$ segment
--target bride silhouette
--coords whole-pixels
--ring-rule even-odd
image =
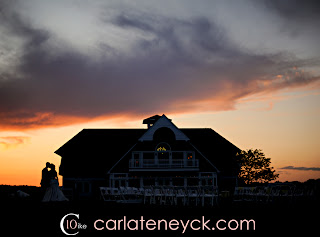
[[[68,201],[68,200],[64,195],[62,191],[60,190],[58,180],[57,173],[55,169],[55,165],[50,163],[49,168],[52,170],[48,171],[48,175],[50,179],[50,183],[48,188],[47,189],[43,198],[42,202],[59,201]]]

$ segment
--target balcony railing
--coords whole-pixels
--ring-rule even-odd
[[[197,159],[192,160],[184,159],[161,160],[161,159],[156,160],[154,159],[142,159],[144,160],[136,159],[131,159],[129,162],[129,168],[132,169],[178,169],[182,168],[191,169],[198,169],[199,167],[199,160]]]

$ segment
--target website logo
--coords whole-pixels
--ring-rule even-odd
[[[71,213],[64,215],[60,222],[60,228],[62,232],[66,235],[76,235],[78,234],[80,229],[86,229],[87,227],[87,225],[79,223],[79,214]]]

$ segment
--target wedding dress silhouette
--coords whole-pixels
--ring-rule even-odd
[[[57,175],[57,173],[55,169],[55,165],[51,163],[49,167],[52,169],[49,171],[50,183],[50,184],[46,191],[44,196],[42,202],[61,201],[68,201],[68,200],[64,195],[62,191],[60,190]]]

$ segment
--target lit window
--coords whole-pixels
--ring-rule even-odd
[[[159,147],[158,146],[157,151],[165,151],[168,150],[164,147]]]
[[[155,150],[159,152],[166,152],[171,150],[171,149],[168,143],[162,142],[157,145]]]

